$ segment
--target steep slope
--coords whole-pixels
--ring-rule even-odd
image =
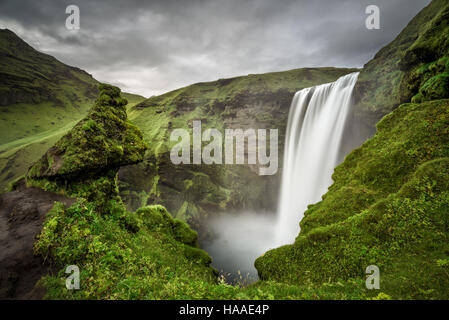
[[[87,73],[77,68],[65,65],[53,57],[35,50],[11,31],[3,28],[0,32],[0,192],[4,191],[10,182],[25,173],[29,165],[36,160],[53,144],[85,115],[98,94],[98,82]],[[129,101],[131,106],[143,100],[141,96],[123,93]]]
[[[300,224],[301,230],[294,243],[269,251],[255,261],[261,279],[296,284],[335,282],[342,280],[365,278],[365,269],[370,265],[376,265],[380,268],[381,292],[395,298],[427,299],[432,298],[448,299],[449,277],[449,183],[449,88],[447,80],[449,68],[448,59],[448,25],[449,3],[435,0],[411,22],[398,38],[415,39],[396,48],[398,39],[381,51],[368,66],[380,66],[395,65],[403,71],[376,69],[385,74],[377,79],[378,90],[364,92],[365,101],[374,101],[379,113],[386,112],[397,103],[408,100],[382,119],[377,125],[377,133],[360,147],[349,154],[341,165],[336,168],[333,177],[334,183],[320,202],[310,205]],[[387,54],[385,50],[398,51],[398,55]],[[369,67],[364,76],[373,70]],[[388,87],[392,90],[387,95]]]
[[[87,110],[89,106],[95,99],[98,93],[97,88],[97,81],[87,73],[77,68],[68,66],[48,55],[38,52],[9,30],[5,29],[0,31],[0,109],[2,113],[0,134],[1,138],[0,143],[2,144],[34,134],[40,133],[79,119]]]
[[[413,18],[399,35],[389,44],[380,50],[371,61],[366,64],[360,73],[358,81],[354,89],[355,103],[353,110],[355,120],[354,123],[360,123],[359,129],[364,128],[364,132],[360,138],[360,143],[375,133],[375,125],[380,119],[402,103],[408,102],[413,96],[417,94],[420,87],[420,74],[425,70],[419,70],[426,65],[436,73],[441,73],[447,60],[449,41],[447,36],[449,32],[448,25],[448,10],[449,4],[444,0],[434,0]],[[424,72],[429,76],[429,72]]]
[[[136,166],[121,169],[119,175],[121,196],[132,210],[147,204],[159,203],[167,207],[171,213],[197,227],[200,219],[208,215],[223,211],[247,210],[262,211],[271,211],[275,209],[280,172],[272,176],[258,176],[257,165],[173,165],[169,159],[170,147],[174,144],[169,141],[171,131],[176,128],[186,128],[191,130],[193,120],[202,120],[202,128],[216,128],[223,133],[225,128],[234,129],[264,129],[275,128],[279,130],[279,163],[282,163],[283,145],[287,115],[293,94],[299,89],[318,84],[334,81],[341,76],[357,70],[355,69],[319,68],[307,68],[289,71],[245,76],[205,83],[199,83],[148,99],[130,110],[130,119],[141,129],[150,148],[143,163]]]

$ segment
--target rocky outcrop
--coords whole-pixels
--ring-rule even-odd
[[[65,194],[84,197],[90,201],[98,202],[101,207],[110,200],[118,197],[116,183],[116,175],[120,167],[141,162],[147,146],[143,140],[140,130],[128,121],[125,106],[128,102],[121,97],[119,88],[103,84],[99,86],[100,93],[99,97],[86,117],[82,120],[42,156],[28,171],[26,178],[28,185],[38,186],[47,190],[57,192],[64,191]]]

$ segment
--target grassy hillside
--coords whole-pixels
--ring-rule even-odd
[[[341,165],[336,168],[333,177],[334,183],[320,202],[309,206],[300,224],[301,230],[294,243],[269,251],[255,261],[261,279],[299,285],[311,282],[317,284],[352,279],[364,279],[366,266],[375,264],[381,269],[381,292],[394,298],[429,299],[448,299],[449,275],[449,183],[449,72],[448,31],[449,3],[435,0],[413,20],[395,41],[380,51],[364,72],[366,77],[375,65],[383,75],[376,80],[379,85],[378,90],[364,92],[365,101],[374,101],[373,110],[381,113],[386,112],[400,101],[408,100],[382,119],[377,125],[377,132],[374,137],[349,154]],[[380,66],[396,65],[402,71],[382,70]],[[366,84],[362,78],[361,86]]]
[[[134,210],[141,206],[157,203],[164,205],[174,216],[187,221],[197,227],[202,217],[222,211],[242,210],[273,211],[276,205],[280,169],[275,176],[259,176],[257,165],[172,165],[169,156],[170,147],[174,144],[169,141],[170,133],[175,128],[191,128],[193,120],[201,120],[203,129],[213,127],[223,132],[224,128],[259,129],[275,128],[279,130],[279,143],[280,167],[282,163],[283,144],[288,113],[292,97],[297,90],[315,85],[334,81],[341,76],[357,70],[355,69],[317,68],[307,68],[280,72],[245,76],[205,83],[199,83],[148,99],[129,110],[130,118],[142,131],[150,147],[144,162],[138,165],[121,169],[119,175],[121,195],[130,209]]]
[[[66,132],[85,116],[98,94],[97,86],[98,82],[87,73],[77,68],[65,65],[53,57],[37,51],[30,46],[8,29],[1,29],[0,34],[0,192],[4,192],[11,181],[24,174],[31,163],[36,160]],[[123,96],[129,100],[129,107],[143,100],[141,96],[124,93]]]
[[[0,30],[0,92],[1,130],[0,139],[1,144],[35,134],[50,130],[78,119],[83,115],[94,100],[98,92],[96,88],[97,82],[88,74],[80,69],[68,66],[48,55],[38,52],[18,37],[9,29]]]

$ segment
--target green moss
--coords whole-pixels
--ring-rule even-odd
[[[92,203],[85,201],[80,201],[66,209],[62,204],[56,203],[54,207],[48,214],[43,228],[38,240],[35,244],[35,253],[43,256],[56,272],[41,279],[40,284],[46,288],[46,298],[55,299],[152,299],[195,298],[205,292],[195,292],[195,285],[205,288],[216,285],[216,270],[210,267],[211,259],[204,251],[189,246],[177,240],[171,228],[158,228],[157,225],[176,224],[163,207],[157,206],[144,208],[135,213],[126,212],[121,205],[116,205],[109,215],[100,214]],[[70,291],[65,288],[65,266],[76,264],[81,270],[80,283],[82,289]]]
[[[186,223],[178,219],[174,219],[167,211],[164,207],[159,205],[153,206],[148,206],[140,208],[136,212],[137,215],[144,217],[148,228],[153,229],[164,230],[164,232],[169,233],[178,241],[185,244],[196,247],[197,245],[197,233],[191,229]]]
[[[87,116],[76,125],[51,148],[30,168],[26,177],[28,185],[38,186],[47,190],[66,194],[73,197],[83,197],[89,201],[97,204],[97,210],[107,213],[110,209],[111,202],[121,202],[118,193],[116,182],[116,175],[120,166],[141,162],[147,146],[143,140],[142,134],[139,129],[127,121],[127,116],[125,106],[127,101],[120,97],[120,89],[109,85],[101,84],[99,87],[100,93],[99,97]]]
[[[423,101],[428,101],[438,99],[442,99],[449,98],[449,73],[441,73],[431,78],[424,83],[420,89],[419,93],[423,96]]]
[[[411,102],[414,103],[420,103],[424,101],[424,96],[420,93],[416,94],[416,95],[412,97]]]
[[[187,224],[187,223],[178,219],[174,219],[173,226],[173,232],[175,239],[176,239],[181,242],[192,246],[197,246],[197,233],[191,229],[190,228]]]

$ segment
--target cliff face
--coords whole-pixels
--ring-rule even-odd
[[[292,97],[296,91],[303,88],[334,81],[341,76],[358,70],[353,69],[319,68],[307,68],[282,72],[246,76],[212,82],[195,84],[163,95],[151,98],[135,106],[130,112],[130,118],[142,131],[150,147],[142,164],[121,169],[119,173],[119,184],[121,196],[131,210],[146,204],[159,203],[167,207],[172,214],[197,226],[200,219],[208,215],[223,211],[251,210],[258,211],[274,211],[276,204],[281,169],[274,176],[259,176],[257,165],[173,165],[170,160],[170,147],[174,144],[169,141],[171,130],[178,128],[185,128],[191,131],[193,120],[201,120],[202,128],[216,128],[223,133],[225,128],[234,129],[266,129],[275,128],[279,130],[279,166],[282,166],[283,145],[285,137],[285,128]]]
[[[44,295],[44,289],[35,287],[38,280],[49,272],[51,268],[44,263],[44,259],[40,256],[34,255],[33,247],[37,237],[41,231],[47,212],[50,211],[56,201],[68,206],[72,205],[76,200],[62,195],[51,193],[38,188],[25,188],[22,184],[14,191],[0,195],[0,299],[41,299]]]
[[[394,298],[434,298],[447,299],[449,256],[447,245],[449,238],[449,186],[448,182],[449,162],[449,101],[447,76],[449,71],[448,58],[448,21],[449,4],[445,1],[434,1],[413,20],[395,41],[380,51],[372,62],[368,63],[358,87],[364,89],[355,108],[361,115],[369,113],[378,116],[395,109],[377,124],[377,133],[360,147],[349,154],[343,163],[336,168],[333,177],[334,183],[320,202],[310,205],[300,224],[301,230],[294,243],[269,251],[255,261],[261,279],[278,281],[292,284],[323,283],[340,280],[358,279],[362,281],[366,277],[365,270],[370,265],[378,266],[381,273],[381,293]],[[407,102],[395,108],[400,102]]]
[[[440,93],[424,93],[435,89],[419,89],[431,78],[444,72],[448,59],[448,5],[446,0],[434,0],[416,16],[412,19],[403,31],[389,44],[380,50],[371,61],[366,64],[359,75],[358,81],[354,89],[354,103],[353,114],[354,122],[360,124],[358,128],[362,133],[360,143],[375,133],[375,124],[384,116],[401,104],[409,101],[420,92],[425,95],[433,95],[432,99],[448,97],[447,90],[436,89]],[[441,78],[435,78],[427,84],[433,88],[447,86],[447,76]]]

